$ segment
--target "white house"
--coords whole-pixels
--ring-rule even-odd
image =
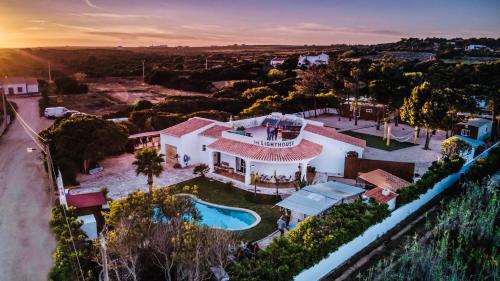
[[[472,44],[465,47],[465,51],[472,51],[485,49],[486,50],[489,52],[493,52],[493,49],[489,48],[488,46],[475,44]]]
[[[9,95],[32,94],[39,93],[39,88],[37,79],[33,78],[15,77],[7,77],[0,80],[0,87],[4,93]]]
[[[304,119],[296,115],[284,115],[280,113],[273,113],[269,115],[227,122],[222,122],[196,117],[164,130],[160,131],[160,151],[166,155],[166,165],[177,164],[183,166],[201,163],[208,164],[211,173],[216,173],[229,179],[239,181],[247,185],[251,184],[251,175],[255,174],[261,182],[292,182],[298,177],[305,177],[308,166],[314,167],[316,171],[343,177],[345,156],[349,151],[355,151],[362,157],[366,145],[366,141],[336,132],[333,128],[324,127],[323,123]]]
[[[270,65],[274,67],[276,67],[284,63],[286,59],[287,58],[283,58],[275,57],[270,61]]]
[[[298,67],[316,65],[324,65],[328,64],[329,59],[329,55],[328,55],[324,53],[319,53],[321,54],[314,54],[300,55],[298,61]]]
[[[491,136],[492,126],[492,121],[487,119],[479,118],[471,118],[465,122],[461,122],[455,125],[454,132],[455,130],[455,134],[474,139],[479,140],[485,140]]]

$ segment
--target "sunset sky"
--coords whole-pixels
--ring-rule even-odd
[[[238,44],[300,44],[369,43],[392,42],[404,37],[500,37],[500,0],[417,1],[361,0],[342,1],[302,0],[145,0],[138,1],[126,0],[0,0],[0,47],[71,46],[145,46],[162,44],[171,46],[184,45],[196,46]]]

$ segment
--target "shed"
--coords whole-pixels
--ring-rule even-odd
[[[97,223],[95,218],[94,215],[86,215],[82,216],[78,216],[77,219],[82,221],[83,223],[81,227],[81,229],[87,236],[87,240],[93,240],[97,238]]]

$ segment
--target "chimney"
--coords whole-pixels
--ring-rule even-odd
[[[388,196],[390,194],[390,190],[386,188],[383,188],[382,193],[383,196]]]

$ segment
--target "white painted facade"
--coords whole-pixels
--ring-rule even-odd
[[[465,47],[465,51],[469,51],[480,50],[484,49],[490,52],[494,52],[492,51],[494,50],[489,47],[484,45],[474,44],[472,44]]]
[[[211,173],[221,167],[238,177],[247,185],[251,185],[252,174],[257,174],[261,176],[268,176],[272,183],[277,176],[282,181],[289,182],[295,180],[297,175],[305,176],[308,166],[314,167],[317,171],[339,176],[343,176],[345,156],[349,151],[356,151],[361,158],[365,148],[305,130],[307,124],[323,127],[323,123],[305,119],[297,115],[284,115],[280,113],[272,113],[271,115],[226,122],[221,122],[213,120],[208,124],[200,128],[191,131],[180,136],[174,136],[163,131],[160,132],[160,152],[167,155],[167,147],[172,146],[176,148],[179,161],[182,167],[203,163],[209,166]],[[309,144],[315,147],[320,146],[320,150],[312,157],[305,156],[301,158],[285,157],[280,160],[274,160],[252,158],[246,151],[238,152],[230,152],[224,149],[217,149],[209,146],[219,140],[225,140],[240,146],[255,148],[263,147],[265,151],[272,153],[274,149],[284,149],[284,151],[302,144],[299,148]],[[266,140],[266,128],[262,124],[266,118],[272,118],[294,122],[300,126],[300,131],[294,139],[288,139]],[[216,136],[206,136],[201,133],[215,126],[224,127],[222,132]],[[245,127],[247,131],[252,132],[252,136],[234,133],[234,129],[241,126]],[[190,159],[186,163],[184,159]],[[310,142],[301,142],[305,140]]]
[[[37,80],[33,78],[13,77],[11,78],[6,78],[0,79],[0,89],[2,89],[5,94],[9,95],[13,95],[32,94],[39,93],[39,88]]]
[[[322,54],[314,55],[303,55],[299,56],[298,63],[298,67],[316,65],[324,65],[328,64],[329,60],[329,55],[328,55],[324,53],[320,53]]]

